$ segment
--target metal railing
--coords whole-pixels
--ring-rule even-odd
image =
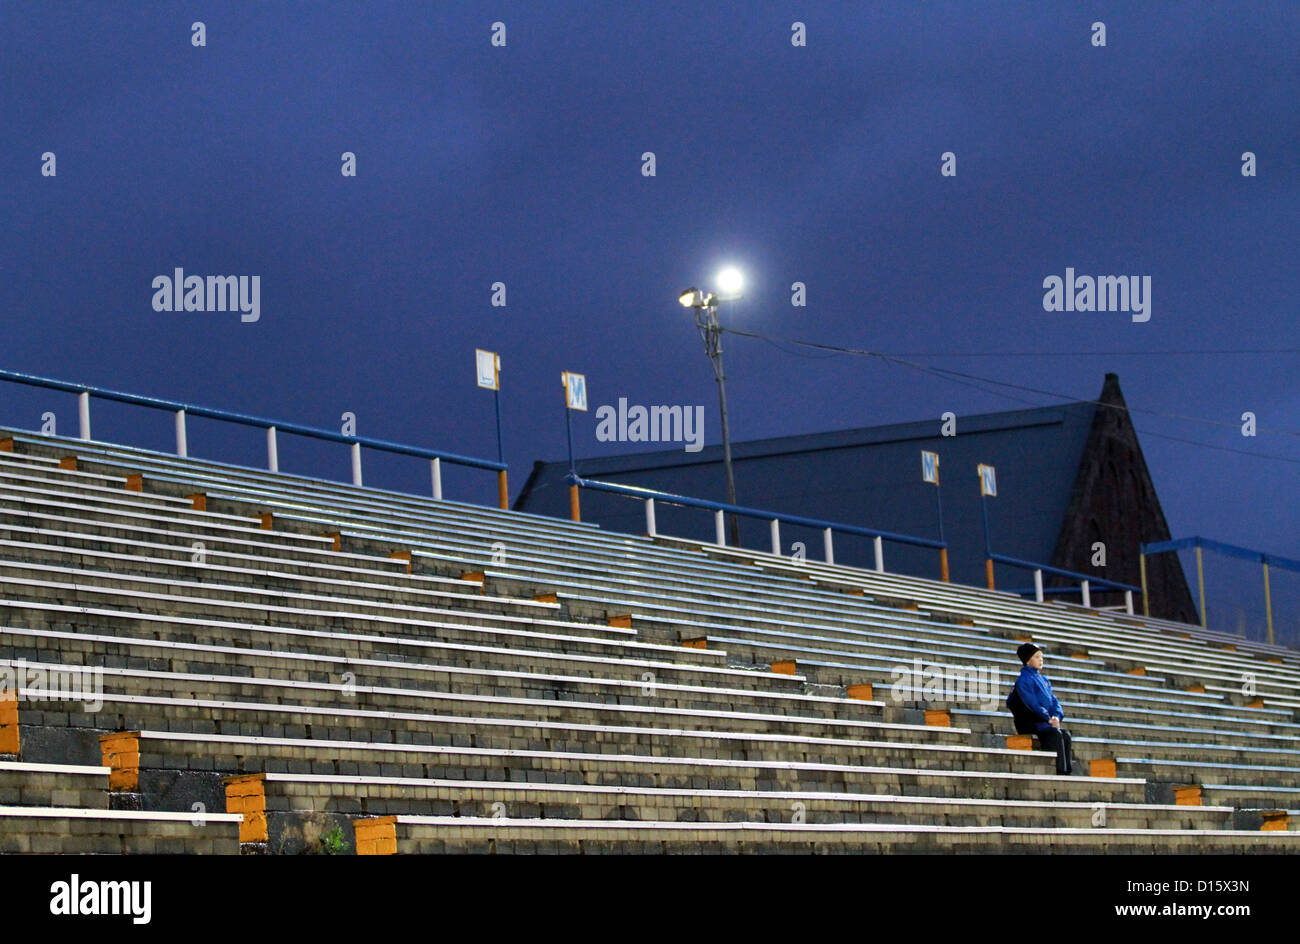
[[[1043,582],[1043,573],[1065,577],[1079,582],[1079,590],[1084,608],[1091,608],[1091,590],[1094,586],[1102,590],[1122,590],[1125,594],[1125,609],[1128,614],[1134,614],[1133,591],[1142,592],[1145,606],[1145,586],[1139,587],[1095,576],[1016,558],[986,550],[988,565],[988,575],[989,589],[993,589],[992,572],[992,563],[1000,563],[1033,571],[1035,598],[1037,602],[1044,602],[1045,593]]]
[[[1146,574],[1146,559],[1147,555],[1194,548],[1196,553],[1200,620],[1202,628],[1207,628],[1204,577],[1203,549],[1213,551],[1222,555],[1251,561],[1262,565],[1267,626],[1267,640],[1270,645],[1274,644],[1274,628],[1270,582],[1270,566],[1300,573],[1300,561],[1197,536],[1143,544],[1140,548],[1141,577],[1144,597],[1144,614],[1149,616],[1149,611],[1145,604]]]
[[[875,571],[884,573],[883,541],[887,541],[939,550],[941,557],[941,570],[947,580],[947,542],[901,534],[870,528],[679,495],[646,488],[586,479],[571,472],[566,477],[571,489],[571,506],[575,520],[579,520],[577,490],[583,488],[623,495],[644,500],[648,536],[657,536],[656,517],[656,503],[709,510],[715,512],[715,544],[726,546],[725,514],[769,521],[772,553],[781,557],[780,523],[822,530],[825,563],[834,564],[833,532],[873,538]]]
[[[498,472],[499,505],[503,509],[508,508],[507,467],[505,463],[362,436],[349,436],[336,431],[160,398],[140,395],[4,370],[0,370],[0,380],[78,394],[79,438],[91,442],[90,403],[92,397],[175,413],[176,452],[179,457],[188,457],[186,419],[191,416],[217,420],[265,429],[267,434],[268,468],[270,472],[279,472],[278,433],[285,433],[349,445],[351,449],[353,485],[362,486],[362,448],[428,459],[431,463],[432,490],[434,499],[442,499],[441,462]]]

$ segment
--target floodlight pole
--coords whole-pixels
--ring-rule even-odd
[[[705,344],[706,353],[713,365],[719,393],[721,429],[727,496],[727,502],[732,505],[737,504],[729,434],[728,415],[725,392],[725,374],[722,361],[721,328],[718,320],[717,299],[711,298],[712,303],[696,307],[696,323]],[[731,546],[739,547],[738,518],[734,514],[728,517]]]

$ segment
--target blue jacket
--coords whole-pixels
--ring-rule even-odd
[[[1057,699],[1047,678],[1039,670],[1027,665],[1022,668],[1015,685],[1015,689],[1026,707],[1038,718],[1037,728],[1040,732],[1050,728],[1049,718],[1053,717],[1064,719],[1063,708]]]

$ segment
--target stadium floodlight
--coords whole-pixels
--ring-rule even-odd
[[[717,285],[725,300],[734,300],[740,298],[744,285],[744,277],[740,270],[734,267],[727,267],[720,272],[717,277]]]
[[[726,298],[691,287],[680,293],[678,300],[683,307],[694,309],[697,328],[705,344],[706,355],[710,358],[718,385],[727,503],[736,505],[736,494],[730,444],[728,417],[725,393],[725,375],[722,361],[721,328],[718,317],[718,304],[720,300],[730,300],[740,296],[730,294],[732,289],[738,292],[743,285],[743,278],[737,269],[729,268],[719,275],[719,287],[729,293]],[[739,545],[738,520],[734,513],[730,518],[730,539],[733,546]]]
[[[715,306],[718,298],[715,294],[704,292],[697,288],[692,287],[685,290],[679,295],[679,302],[683,307],[701,309]]]

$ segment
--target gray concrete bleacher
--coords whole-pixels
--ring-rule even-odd
[[[1056,603],[1033,604],[1007,594],[691,542],[609,534],[587,525],[115,446],[16,433],[0,444],[0,662],[97,677],[95,705],[81,691],[26,689],[0,713],[0,787],[0,834],[13,852],[54,850],[66,829],[65,851],[97,851],[85,836],[114,829],[115,851],[324,851],[334,829],[358,852],[828,852],[1290,852],[1300,759],[1300,659],[1289,649],[1240,646],[1194,627]],[[1011,653],[1023,637],[1044,644],[1081,763],[1074,777],[1055,777],[1051,757],[1014,739],[1001,699],[1019,667]],[[891,685],[912,660],[1000,671],[997,705],[982,705]],[[194,807],[221,812],[194,826]]]

